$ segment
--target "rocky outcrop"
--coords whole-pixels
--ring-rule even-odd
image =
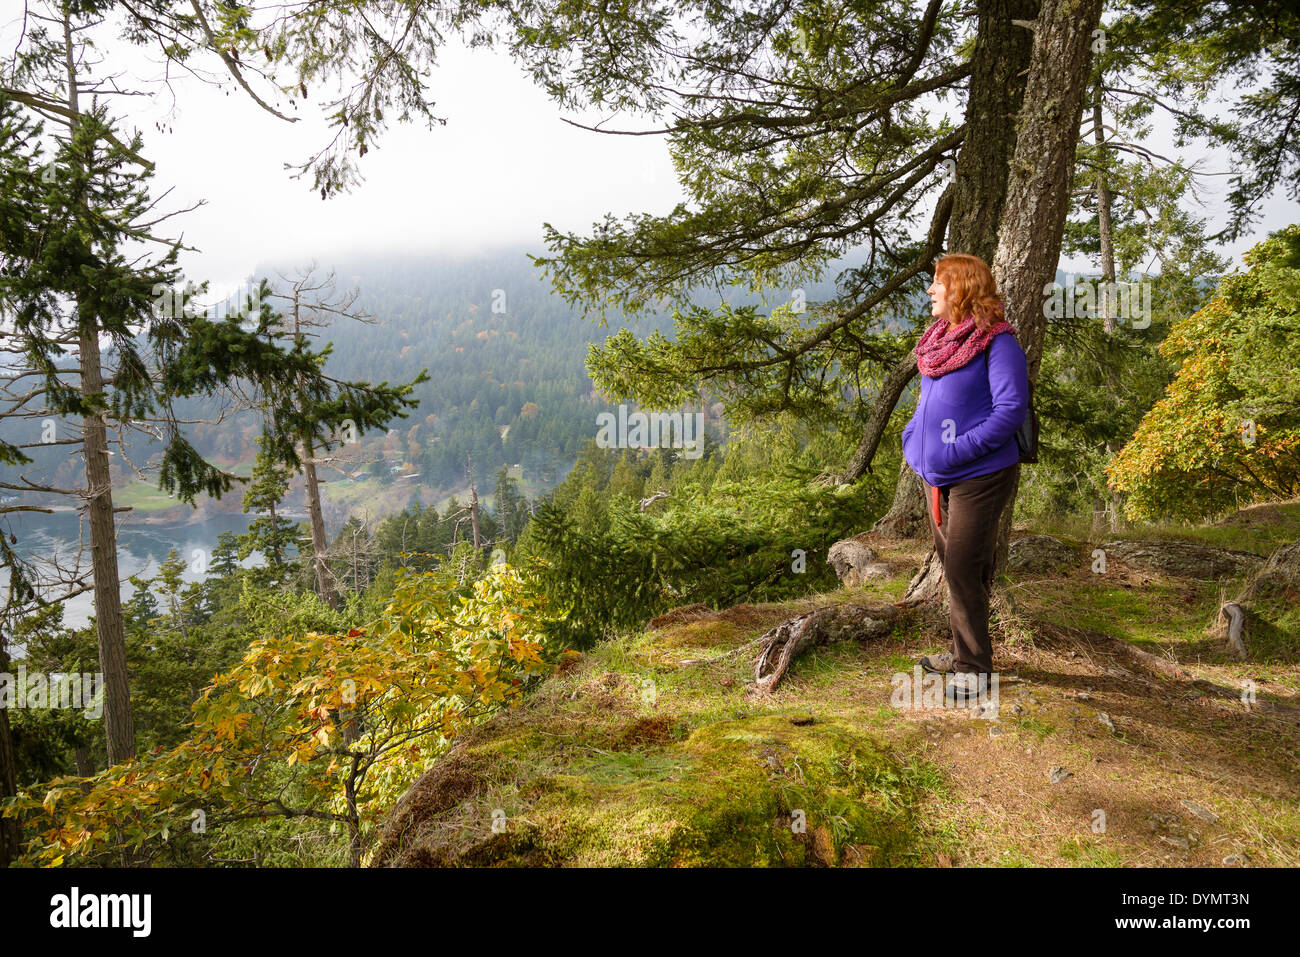
[[[1108,560],[1117,559],[1132,568],[1179,577],[1201,579],[1215,579],[1236,577],[1258,571],[1265,563],[1265,559],[1256,553],[1212,547],[1189,542],[1169,541],[1114,541],[1100,545]]]
[[[1050,536],[1044,535],[1028,535],[1010,542],[1007,566],[1009,571],[1021,573],[1041,574],[1051,572],[1063,565],[1078,562],[1079,557],[1076,549]]]

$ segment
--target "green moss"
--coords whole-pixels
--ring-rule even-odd
[[[433,815],[408,863],[606,866],[672,866],[895,865],[932,859],[931,839],[916,824],[916,809],[925,796],[943,791],[943,775],[924,763],[898,755],[868,730],[894,718],[891,708],[802,706],[792,713],[772,703],[748,704],[733,690],[749,669],[748,661],[731,661],[661,673],[635,666],[651,636],[616,641],[588,655],[581,670],[558,681],[526,709],[461,750],[486,783],[473,798]],[[846,658],[862,652],[850,645],[821,655],[824,665],[801,662],[801,680],[817,681],[843,669]],[[489,832],[494,811],[510,822],[503,833]],[[653,699],[641,694],[646,679],[656,682]]]
[[[661,643],[663,647],[682,648],[711,648],[717,646],[732,647],[743,642],[747,629],[735,622],[705,619],[678,625],[666,633]]]
[[[857,729],[841,722],[794,726],[785,715],[762,715],[708,724],[673,746],[653,752],[593,753],[573,761],[521,815],[533,822],[526,841],[494,844],[498,853],[509,849],[501,863],[522,863],[545,846],[550,859],[576,865],[709,866],[775,866],[793,864],[840,864],[850,855],[855,862],[885,865],[915,861],[922,852],[912,814],[920,797],[941,787],[940,775],[920,764],[903,762]]]

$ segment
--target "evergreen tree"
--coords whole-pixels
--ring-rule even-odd
[[[514,545],[528,518],[527,504],[519,492],[517,482],[509,473],[507,468],[503,467],[497,473],[494,494],[494,519],[497,527],[495,537],[500,545]]]
[[[249,523],[247,532],[239,538],[238,557],[243,560],[256,551],[262,552],[263,564],[253,572],[254,579],[271,587],[283,587],[290,575],[290,562],[297,550],[298,524],[282,517],[278,510],[289,487],[289,475],[267,450],[271,440],[264,436],[258,439],[260,448],[253,467],[252,480],[243,497],[243,510],[257,515]]]

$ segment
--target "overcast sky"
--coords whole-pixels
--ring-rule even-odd
[[[182,260],[188,276],[213,281],[214,292],[235,286],[260,262],[299,263],[315,258],[328,268],[332,258],[360,252],[472,253],[494,245],[529,243],[534,253],[543,253],[542,222],[584,234],[607,212],[664,214],[685,197],[679,189],[663,138],[607,136],[564,124],[560,111],[504,53],[466,49],[453,43],[439,52],[440,64],[428,82],[437,115],[448,118],[445,126],[392,125],[362,161],[363,184],[352,192],[323,202],[307,180],[293,180],[283,166],[286,161],[300,162],[327,143],[330,136],[315,107],[324,91],[316,91],[300,122],[291,125],[264,112],[228,83],[223,90],[188,79],[176,82],[177,101],[168,96],[117,98],[115,108],[144,133],[147,155],[158,164],[154,190],[175,186],[166,204],[171,209],[203,200],[208,204],[172,222],[200,252]],[[1254,233],[1224,250],[1239,264],[1240,254],[1272,230],[1297,220],[1300,207],[1278,191]],[[125,64],[136,77],[157,77],[162,70],[140,51],[115,44],[108,48],[115,64]],[[1203,195],[1217,220],[1228,178],[1212,177]],[[1167,156],[1176,155],[1162,111],[1150,147]],[[1207,168],[1218,173],[1228,169],[1224,156],[1211,156]],[[1068,270],[1087,271],[1096,267],[1080,259],[1061,263]],[[644,118],[615,119],[614,126],[644,128]],[[596,115],[568,117],[591,123]],[[170,128],[159,133],[156,121]]]
[[[353,252],[473,253],[489,247],[530,243],[541,254],[544,221],[562,230],[587,232],[606,213],[667,212],[683,199],[663,138],[601,135],[563,123],[560,112],[505,54],[453,46],[440,51],[438,67],[428,83],[435,114],[447,118],[446,125],[393,124],[360,162],[364,182],[351,192],[322,201],[308,178],[293,179],[284,162],[300,163],[330,141],[331,134],[316,110],[300,110],[303,120],[291,125],[261,110],[239,91],[217,90],[192,80],[180,85],[177,100],[132,101],[129,116],[145,136],[147,155],[158,164],[157,181],[177,186],[170,199],[179,207],[204,199],[208,205],[182,217],[186,242],[203,250],[183,261],[188,274],[218,283],[241,280],[258,262],[317,259],[327,266],[331,256]],[[171,131],[159,134],[154,120],[163,121]],[[568,115],[587,123],[600,117]]]

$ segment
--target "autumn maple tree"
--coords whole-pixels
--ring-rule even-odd
[[[1254,502],[1290,497],[1300,492],[1300,392],[1293,371],[1300,363],[1300,227],[1300,223],[1277,232],[1245,254],[1247,269],[1224,276],[1211,302],[1173,326],[1160,351],[1179,366],[1176,376],[1108,470],[1113,486],[1128,494],[1126,512],[1132,519],[1165,516],[1195,518]]]
[[[115,855],[160,856],[165,842],[278,818],[310,818],[344,829],[350,865],[360,866],[367,832],[451,740],[469,726],[513,703],[534,680],[551,672],[549,642],[537,593],[525,573],[500,563],[472,584],[461,586],[446,566],[418,575],[400,572],[390,603],[376,621],[342,634],[269,632],[251,643],[242,660],[230,671],[216,676],[193,705],[193,732],[181,744],[114,766],[88,779],[67,777],[3,802],[4,814],[21,818],[37,835],[27,844],[27,861],[47,865],[109,862]],[[198,854],[212,858],[216,840]]]

